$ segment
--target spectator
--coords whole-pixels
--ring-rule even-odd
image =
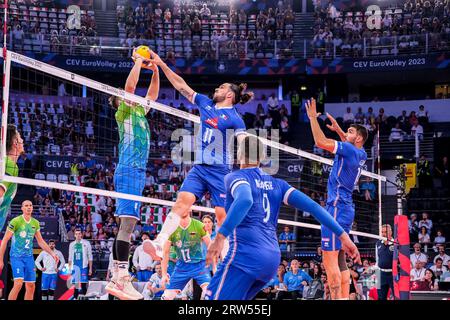
[[[421,247],[420,243],[417,243],[413,245],[414,251],[410,256],[410,259],[412,267],[416,266],[416,262],[420,262],[422,267],[425,266],[428,261],[428,256],[425,254],[421,252]]]
[[[441,277],[441,281],[450,282],[450,258],[447,263],[446,270],[448,270],[444,272]]]
[[[283,253],[289,253],[293,251],[292,249],[292,245],[296,242],[296,237],[293,232],[290,232],[290,230],[289,226],[285,226],[284,228],[284,232],[283,232],[279,235],[280,251]]]
[[[365,118],[370,122],[368,123],[372,123],[372,121],[375,121],[375,116],[373,112],[373,108],[369,106],[368,111],[365,116]]]
[[[272,118],[270,114],[268,114],[264,121],[264,129],[269,130],[272,128]]]
[[[355,119],[355,123],[360,124],[364,124],[364,119],[365,117],[361,107],[358,107],[358,111],[355,116],[354,119]]]
[[[207,208],[212,208],[212,202],[211,195],[208,191],[201,200],[202,206],[209,207]]]
[[[343,116],[343,120],[345,125],[349,125],[353,123],[355,121],[355,117],[351,111],[351,108],[349,107],[347,107],[346,112]]]
[[[419,112],[418,110],[417,115],[419,122],[420,123],[424,124],[428,123],[428,111],[425,111],[425,109],[423,105],[420,105],[419,108]]]
[[[322,263],[322,249],[320,245],[319,247],[317,247],[315,256],[313,257],[313,261],[317,263]]]
[[[411,276],[411,281],[424,281],[425,279],[425,269],[420,261],[416,261],[414,266],[416,266],[411,271],[410,278]]]
[[[143,251],[143,243],[136,248],[132,259],[134,267],[136,268],[138,281],[143,282],[148,282],[153,273],[153,269],[156,263],[153,260],[150,255]],[[144,232],[141,236],[143,242],[150,239],[149,233]]]
[[[428,233],[427,227],[426,226],[422,226],[420,230],[419,236],[418,236],[420,245],[421,244],[424,245],[424,250],[426,253],[428,246],[429,243],[430,245],[430,237]]]
[[[435,245],[441,244],[445,244],[446,240],[446,239],[443,235],[442,230],[438,229],[440,230],[437,230],[437,234],[434,240]]]
[[[60,84],[58,88],[58,96],[66,96],[68,95],[65,88],[64,82],[60,83]]]
[[[145,225],[142,228],[142,232],[144,232],[144,234],[148,235],[150,239],[153,239],[156,234],[156,230],[153,224],[154,224],[154,218],[153,216],[149,216],[147,220]]]
[[[267,300],[273,300],[277,298],[279,292],[281,291],[285,291],[284,280],[284,276],[286,273],[286,269],[284,265],[281,263],[278,267],[277,271],[277,275],[267,284],[265,288],[263,288],[262,292]]]
[[[409,122],[409,118],[406,113],[407,113],[406,110],[403,110],[402,113],[402,115],[397,118],[397,122],[400,123],[400,126],[403,131],[408,131],[409,127],[410,127]]]
[[[429,161],[424,157],[426,156],[422,154],[418,163],[417,168],[417,175],[419,182],[419,188],[432,188],[433,183],[432,178],[431,171],[431,167]],[[429,230],[431,230],[430,227]]]
[[[162,168],[161,167],[158,171],[158,181],[161,183],[167,183],[169,179],[170,173],[169,169],[167,168],[167,164],[165,163],[163,163]]]
[[[435,275],[433,271],[431,269],[427,269],[425,272],[425,275],[424,280],[427,285],[431,291],[437,291],[439,288],[438,284],[438,280]]]
[[[437,246],[438,250],[438,256],[437,254],[432,263],[436,264],[436,260],[439,258],[441,258],[443,260],[443,264],[446,265],[450,259],[450,255],[449,257],[445,252],[445,248],[444,244],[442,244]]]
[[[287,272],[284,277],[284,281],[283,281],[287,288],[287,291],[279,293],[278,299],[282,300],[288,298],[295,300],[303,296],[303,292],[304,286],[308,286],[312,279],[308,274],[303,271],[299,269],[299,261],[295,259],[291,261],[291,271]]]
[[[428,235],[429,234],[430,234],[433,227],[433,223],[432,220],[429,219],[428,214],[429,213],[422,213],[422,219],[419,223],[419,228],[426,227]]]
[[[209,19],[211,15],[211,10],[208,8],[206,3],[204,3],[202,9],[200,9],[200,12],[199,12],[203,20],[204,19]]]
[[[410,215],[410,220],[408,220],[409,231],[411,242],[417,242],[418,240],[419,228],[419,224],[417,220],[417,215],[414,213]]]
[[[424,134],[423,127],[417,122],[419,121],[415,121],[412,126],[411,129],[411,135],[413,138],[417,135],[419,141],[422,141],[423,139],[423,132]]]
[[[392,127],[391,132],[389,137],[389,141],[392,142],[395,140],[402,142],[404,137],[405,132],[400,128],[400,123],[397,122],[393,128]]]
[[[368,177],[364,177],[362,180],[362,182],[360,188],[361,193],[363,194],[366,201],[375,201],[375,195],[376,189],[375,185],[372,180],[372,179]]]
[[[180,177],[180,173],[178,167],[174,166],[171,171],[169,177],[170,183],[177,184],[181,183]]]
[[[443,274],[447,271],[447,267],[444,265],[443,264],[443,259],[439,257],[438,256],[435,260],[434,265],[429,269],[432,270],[438,279],[440,279]]]

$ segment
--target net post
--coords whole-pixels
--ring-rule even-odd
[[[4,58],[3,67],[4,71],[3,80],[3,88],[2,111],[1,134],[0,161],[0,180],[4,178],[6,169],[6,162],[5,160],[7,155],[6,144],[6,139],[8,120],[9,91],[10,79],[11,63],[10,56],[10,52],[6,50],[6,47],[4,47],[3,52],[3,60]]]

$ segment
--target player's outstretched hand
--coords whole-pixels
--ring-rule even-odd
[[[310,119],[319,117],[321,114],[322,113],[317,113],[316,102],[314,98],[310,98],[312,99],[306,101],[305,105],[307,113],[307,114]]]
[[[206,258],[206,266],[208,266],[212,265],[215,260],[216,262],[221,253],[223,249],[225,237],[220,233],[217,233],[217,235],[215,239],[210,243],[207,253]]]
[[[165,274],[167,275],[163,275],[161,279],[161,287],[165,287],[168,282],[169,282],[170,278],[169,274]]]
[[[150,62],[155,65],[157,66],[161,66],[163,63],[164,65],[164,63],[161,58],[160,58],[158,54],[156,54],[153,50],[151,53],[151,59],[149,59],[149,63]]]
[[[326,124],[328,125],[327,126],[330,130],[335,132],[340,128],[335,118],[328,113],[326,113],[326,114],[328,118],[331,122],[331,125]]]
[[[352,242],[348,234],[344,233],[340,238],[342,244],[342,248],[347,254],[349,256],[353,259],[354,263],[361,264],[361,259],[359,251],[355,244]]]

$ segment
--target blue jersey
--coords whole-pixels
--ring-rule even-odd
[[[252,272],[253,264],[258,271],[262,262],[275,259],[279,259],[280,251],[276,231],[277,231],[278,215],[282,201],[286,202],[289,194],[296,189],[291,187],[288,183],[280,179],[275,178],[264,172],[259,168],[249,168],[236,171],[229,174],[225,177],[225,184],[227,192],[225,209],[228,211],[233,201],[233,191],[241,184],[245,183],[249,185],[252,191],[253,204],[243,221],[237,226],[230,238],[230,249],[235,249],[236,257],[233,264],[245,271]]]
[[[308,282],[308,283],[313,280],[312,279],[308,274],[301,270],[298,270],[297,274],[295,274],[291,271],[286,273],[284,276],[284,283],[286,284],[288,292],[298,290],[302,291],[304,287],[305,286],[301,283],[304,281]]]
[[[367,155],[364,148],[359,149],[350,143],[348,142],[340,142],[336,141],[335,150],[334,149],[335,157],[333,167],[328,180],[328,191],[327,204],[335,206],[339,203],[346,205],[352,205],[352,194],[355,187],[358,183],[364,165],[367,159]]]
[[[235,135],[245,132],[246,128],[244,122],[236,109],[232,105],[228,108],[221,108],[217,109],[214,102],[206,96],[195,92],[194,97],[194,103],[199,107],[201,121],[200,132],[196,134],[196,154],[195,163],[229,167],[233,166],[233,153],[232,144]],[[231,129],[231,133],[226,131]]]

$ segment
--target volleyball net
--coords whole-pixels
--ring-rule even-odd
[[[8,50],[6,55],[3,93],[2,126],[0,179],[34,187],[37,201],[49,198],[54,203],[61,201],[72,206],[71,212],[86,212],[101,211],[105,218],[112,213],[117,198],[141,202],[141,222],[151,221],[160,226],[173,205],[178,191],[186,175],[192,167],[195,147],[195,138],[200,124],[199,111],[186,100],[170,100],[176,107],[170,106],[169,98],[160,103],[146,99],[146,89],[132,94],[120,88],[124,86],[126,78],[114,80],[123,84],[112,86],[45,63]],[[248,130],[249,134],[258,135],[263,143],[267,145],[270,157],[262,168],[284,180],[325,206],[327,180],[333,164],[331,157],[324,157],[279,143],[277,131]],[[354,195],[356,228],[352,233],[372,240],[379,239],[382,220],[381,188],[387,178],[369,171],[371,166],[362,171],[358,190]],[[121,170],[129,175],[120,183],[130,183],[130,190],[136,187],[134,182],[139,174],[145,175],[145,185],[143,194],[120,192],[114,189],[114,173],[116,169],[120,149],[123,155],[129,152],[130,163],[145,157],[147,170],[138,173],[134,170]],[[298,234],[306,239],[314,239],[320,235],[320,226],[308,212],[301,212],[285,206],[280,211],[279,224],[303,228]],[[8,175],[6,158],[7,124],[15,124],[24,141],[25,156],[19,159],[19,177]],[[192,207],[192,212],[214,214],[210,198],[208,194]],[[146,122],[127,109],[119,106],[121,101],[142,111],[145,115]],[[151,73],[141,73],[141,79],[146,77],[149,84]],[[118,105],[114,105],[112,97],[118,99]],[[133,156],[137,151],[140,158],[136,160]],[[145,154],[147,146],[150,152]]]

